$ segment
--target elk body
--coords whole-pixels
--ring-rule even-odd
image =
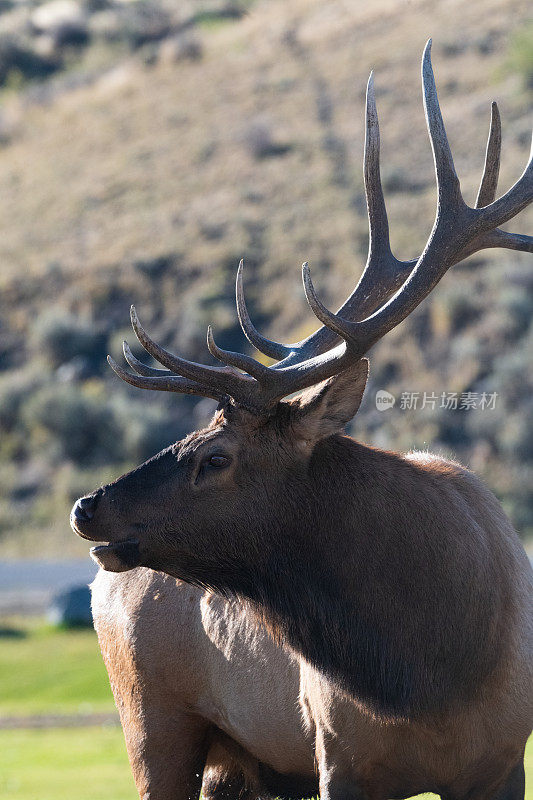
[[[505,247],[533,252],[533,238],[505,232],[499,228],[533,200],[533,161],[507,193],[495,201],[500,149],[499,112],[494,104],[485,167],[475,208],[464,203],[440,113],[428,45],[421,63],[426,117],[434,155],[438,194],[437,216],[428,243],[417,261],[399,261],[391,254],[379,169],[379,136],[372,82],[368,86],[365,179],[370,226],[369,258],[358,286],[336,315],[326,309],[316,296],[307,265],[302,269],[307,300],[323,327],[303,342],[287,346],[266,339],[253,327],[244,302],[241,267],[237,279],[237,306],[241,323],[251,343],[278,362],[268,368],[248,356],[219,349],[208,330],[208,348],[225,366],[206,367],[172,355],[149,338],[132,310],[132,324],[141,343],[166,369],[153,369],[136,360],[125,346],[125,356],[137,376],[110,362],[123,380],[146,389],[193,393],[217,398],[221,406],[209,426],[172,446],[131,473],[77,502],[70,517],[75,531],[89,540],[109,542],[92,549],[93,557],[106,569],[120,571],[142,564],[247,603],[275,637],[299,656],[302,710],[314,734],[322,800],[382,800],[432,790],[448,800],[514,800],[524,795],[523,752],[533,721],[531,568],[518,538],[494,496],[467,469],[438,457],[394,454],[367,447],[343,435],[343,428],[359,408],[369,369],[364,354],[426,297],[449,267],[482,248]],[[307,390],[295,399],[283,399],[299,390]],[[360,727],[361,710],[369,726]]]
[[[241,606],[157,572],[141,568],[118,574],[100,571],[91,587],[94,623],[124,730],[128,753],[138,793],[145,800],[197,800],[201,786],[204,800],[254,800],[269,797],[316,795],[318,790],[311,730],[305,729],[298,706],[299,670],[297,658],[275,645],[267,633],[255,625],[253,617]]]

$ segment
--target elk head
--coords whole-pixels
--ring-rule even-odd
[[[364,358],[341,374],[322,383],[317,390],[310,390],[297,399],[279,404],[273,413],[257,414],[229,401],[217,412],[209,425],[163,451],[137,469],[91,495],[78,501],[71,514],[72,527],[81,537],[111,542],[91,549],[92,556],[104,568],[118,572],[140,564],[160,569],[196,584],[220,589],[243,581],[242,557],[258,564],[268,560],[277,546],[277,532],[294,528],[293,539],[307,501],[309,467],[318,442],[341,430],[357,410],[365,387],[369,364]]]
[[[502,247],[533,252],[533,238],[505,232],[498,227],[523,210],[533,199],[533,161],[507,193],[495,200],[500,158],[500,119],[494,103],[484,169],[475,207],[469,207],[462,197],[437,98],[428,42],[422,61],[422,78],[426,119],[434,157],[438,196],[436,219],[428,241],[418,260],[400,261],[392,254],[379,168],[379,132],[372,76],[367,87],[364,173],[370,232],[368,261],[356,288],[337,313],[332,313],[318,300],[307,263],[303,265],[303,283],[308,304],[323,326],[305,340],[288,346],[265,338],[253,327],[244,299],[242,261],[237,272],[236,303],[241,326],[250,343],[277,362],[268,368],[250,356],[218,348],[210,328],[206,337],[209,350],[224,366],[204,366],[171,354],[148,337],[132,307],[131,322],[141,344],[164,368],[156,369],[140,363],[124,342],[124,357],[136,374],[129,373],[109,358],[110,365],[121,379],[136,387],[214,397],[221,404],[210,425],[165,450],[135,470],[76,503],[70,516],[73,529],[83,538],[110,543],[93,548],[93,556],[104,568],[117,571],[143,564],[219,590],[248,593],[249,565],[263,564],[267,575],[289,567],[278,562],[275,549],[283,538],[287,563],[294,549],[309,546],[301,533],[302,519],[308,525],[332,511],[316,505],[323,470],[337,469],[340,484],[344,478],[342,460],[322,459],[329,440],[340,433],[359,407],[369,369],[364,354],[420,304],[450,267],[482,248]],[[285,399],[302,389],[307,391],[295,399]],[[329,497],[330,506],[339,500]]]

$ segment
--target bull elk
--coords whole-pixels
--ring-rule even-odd
[[[222,350],[208,330],[208,348],[224,366],[203,366],[171,354],[149,338],[132,308],[132,325],[141,344],[165,369],[150,368],[133,357],[126,344],[124,353],[136,376],[109,360],[118,377],[140,388],[204,395],[220,401],[212,423],[166,449],[129,474],[77,501],[71,514],[72,525],[79,536],[106,543],[91,549],[93,556],[104,569],[122,571],[141,564],[248,603],[276,638],[300,657],[301,708],[314,733],[322,800],[379,800],[433,790],[447,800],[516,800],[524,794],[523,753],[533,719],[531,568],[518,537],[493,494],[473,475],[458,464],[424,453],[401,455],[368,447],[342,434],[360,404],[368,374],[367,350],[418,306],[449,268],[481,249],[499,247],[533,252],[533,238],[506,232],[499,228],[533,200],[533,159],[510,191],[495,200],[500,156],[500,120],[494,104],[484,169],[475,207],[469,207],[462,197],[437,98],[428,42],[422,61],[424,104],[435,164],[438,198],[436,217],[428,242],[417,261],[398,261],[391,252],[379,168],[379,136],[372,77],[367,90],[364,172],[370,231],[369,257],[358,286],[337,313],[330,312],[317,297],[307,264],[303,268],[304,294],[323,327],[302,342],[289,346],[264,338],[253,326],[244,303],[242,265],[237,273],[237,310],[244,333],[255,347],[277,361],[270,368],[244,354]],[[373,724],[362,734],[357,723],[361,709]]]

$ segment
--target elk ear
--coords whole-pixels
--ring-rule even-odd
[[[341,373],[307,390],[302,395],[291,402],[291,421],[294,434],[302,443],[312,447],[321,439],[343,430],[345,426],[353,417],[359,408],[368,378],[369,370],[369,360],[365,358]]]

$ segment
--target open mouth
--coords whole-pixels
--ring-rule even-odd
[[[90,548],[90,556],[97,564],[107,571],[118,572],[126,571],[141,565],[141,558],[139,542],[136,538],[130,538],[125,540],[111,543],[97,545]]]
[[[106,534],[101,525],[95,524],[95,513],[98,497],[94,494],[79,499],[74,505],[70,515],[70,523],[73,530],[77,535],[84,539],[96,543],[90,550],[90,556],[97,564],[107,571],[122,572],[140,566],[142,561],[139,540],[131,536],[118,541],[102,542]]]

